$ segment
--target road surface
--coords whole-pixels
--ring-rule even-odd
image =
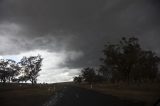
[[[44,104],[43,106],[144,106],[144,104],[142,103],[137,103],[129,101],[124,100],[120,100],[119,98],[111,96],[112,95],[107,95],[103,94],[93,91],[81,88],[70,86],[66,86],[68,87],[64,87],[64,89],[60,92],[56,93],[53,97],[51,97],[49,101]]]

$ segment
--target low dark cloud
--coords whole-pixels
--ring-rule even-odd
[[[147,49],[151,49],[155,51],[160,55],[160,47],[159,49],[160,41],[160,21],[159,8],[160,4],[159,0],[94,0],[44,0],[7,0],[0,0],[0,34],[1,40],[0,55],[13,54],[18,54],[18,53],[32,50],[39,49],[51,51],[60,51],[64,50],[69,51],[79,51],[83,53],[83,56],[73,61],[68,60],[67,65],[71,67],[97,66],[99,63],[99,59],[102,54],[103,45],[107,42],[115,42],[119,40],[122,36],[137,36],[140,40],[143,47]]]

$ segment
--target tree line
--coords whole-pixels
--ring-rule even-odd
[[[104,54],[102,58],[100,58],[101,63],[99,67],[97,69],[88,67],[89,68],[83,68],[81,71],[79,76],[74,77],[74,81],[77,83],[85,82],[92,83],[105,81],[114,82],[118,82],[137,83],[142,83],[150,81],[151,82],[160,80],[160,74],[158,66],[160,65],[160,57],[157,56],[153,51],[149,50],[145,50],[140,46],[138,38],[134,37],[130,37],[130,38],[123,37],[119,42],[115,44],[107,43],[104,47],[103,54]]]
[[[21,82],[25,82],[29,81],[33,84],[37,83],[37,79],[39,71],[41,71],[42,60],[43,60],[41,56],[39,55],[35,56],[26,57],[26,56],[21,59],[20,62],[17,62],[11,59],[1,59],[0,62],[0,82],[4,83],[17,82],[17,83]]]

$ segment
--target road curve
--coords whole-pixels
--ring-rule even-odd
[[[124,100],[120,100],[119,98],[111,96],[112,95],[107,95],[103,94],[93,91],[81,88],[70,86],[66,86],[61,92],[57,93],[52,97],[51,97],[49,101],[42,106],[144,106],[144,104],[142,103],[136,103],[129,101]]]

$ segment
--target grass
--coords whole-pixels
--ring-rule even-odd
[[[40,84],[36,85],[33,86],[29,84],[8,84],[4,85],[0,84],[0,105],[3,106],[40,106],[44,103],[49,99],[49,97],[62,88],[62,86],[57,85],[56,84],[56,89],[54,89],[54,87],[55,85],[51,84],[42,84],[44,85]]]
[[[33,86],[29,84],[6,84],[4,85],[0,84],[0,106],[40,106],[46,102],[54,93],[61,90],[64,86],[69,85],[75,85],[71,82],[65,82],[67,83],[62,82],[64,83],[50,84],[38,84]],[[141,101],[147,104],[145,105],[148,106],[153,106],[153,104],[158,100],[156,99],[160,99],[160,84],[153,84],[155,83],[148,84],[138,85],[140,86],[135,85],[119,84],[106,83],[103,83],[99,84],[94,84],[92,89],[90,87],[90,85],[86,84],[81,84],[77,86],[81,87],[97,91],[106,94],[108,94],[119,97],[121,99],[128,99],[137,102]],[[55,87],[57,89],[54,89],[54,85]]]
[[[135,85],[137,86],[124,84],[119,85],[119,84],[104,83],[102,84],[94,84],[92,90],[93,90],[106,94],[108,94],[119,97],[120,99],[124,99],[131,100],[135,102],[139,102],[140,101],[145,103],[146,105],[147,106],[153,106],[154,103],[159,99],[160,99],[160,84],[146,84],[139,86]],[[83,88],[91,89],[90,86],[91,85],[85,84],[81,84],[80,87],[85,87]]]

